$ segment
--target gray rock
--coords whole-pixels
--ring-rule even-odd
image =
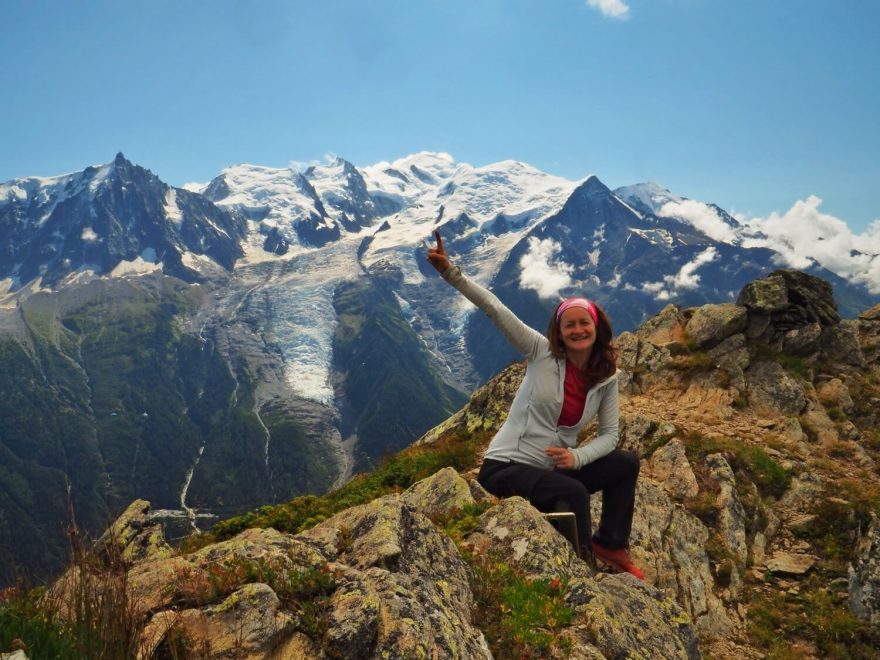
[[[670,442],[655,451],[643,471],[661,485],[672,498],[680,501],[696,496],[700,490],[693,471],[685,453],[684,446],[679,438],[673,438]]]
[[[817,558],[813,556],[809,555],[781,552],[777,552],[769,559],[765,563],[766,568],[772,573],[778,574],[798,576],[806,573],[815,565]]]
[[[786,373],[784,369],[776,362],[762,361],[753,364],[745,372],[748,399],[751,406],[761,413],[777,414],[785,416],[797,415],[803,410],[806,404],[806,400],[803,389],[799,382]]]
[[[856,560],[848,567],[849,587],[849,601],[852,612],[859,618],[874,625],[880,625],[880,520],[873,514],[870,524],[858,542],[856,550]]]
[[[818,350],[819,344],[819,339],[822,333],[822,326],[817,322],[789,330],[783,336],[782,348],[784,352],[794,355],[809,355],[814,353]]]
[[[829,361],[862,368],[866,366],[866,360],[860,344],[859,335],[859,321],[846,320],[836,326],[825,329],[820,340],[825,359]]]
[[[701,349],[714,347],[729,336],[739,333],[745,330],[748,324],[747,311],[745,307],[726,303],[713,305],[705,305],[696,309],[685,327],[686,335]]]
[[[744,566],[748,556],[748,547],[746,539],[746,514],[736,490],[736,481],[733,471],[722,454],[713,454],[706,457],[706,463],[720,487],[720,492],[716,501],[719,510],[718,523],[718,531],[726,546],[736,559],[740,566]]]
[[[751,282],[743,288],[737,300],[737,304],[745,306],[754,311],[767,316],[773,313],[784,310],[788,305],[788,294],[785,280],[780,275],[771,275],[771,276]]]
[[[659,658],[699,658],[694,627],[680,607],[661,590],[640,581],[628,574],[594,576],[588,565],[576,557],[568,543],[544,519],[542,515],[521,498],[512,496],[482,515],[479,526],[467,539],[476,548],[491,549],[494,556],[514,566],[531,579],[558,579],[569,580],[565,598],[575,612],[575,620],[561,632],[573,640],[575,648],[584,649],[571,657],[624,657],[648,649]]]
[[[454,468],[448,467],[440,470],[429,477],[414,484],[401,494],[401,501],[412,506],[428,517],[433,519],[449,513],[466,505],[474,503],[474,499],[467,481],[460,476]]]
[[[681,505],[673,502],[661,487],[647,480],[637,482],[636,504],[631,539],[631,553],[635,561],[645,572],[648,580],[675,600],[691,618],[701,638],[718,639],[728,636],[736,625],[714,592],[714,580],[705,548],[709,537],[709,531],[704,524]],[[601,508],[599,498],[594,498],[593,517],[597,521]]]

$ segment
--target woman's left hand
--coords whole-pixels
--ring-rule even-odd
[[[545,451],[546,453],[553,461],[556,467],[560,469],[574,469],[575,465],[575,458],[573,454],[569,449],[561,447],[548,447]]]

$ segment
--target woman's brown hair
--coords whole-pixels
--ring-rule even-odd
[[[595,308],[598,320],[596,327],[596,337],[593,349],[589,359],[582,369],[584,375],[588,380],[591,387],[605,380],[615,373],[618,350],[612,343],[613,332],[610,320],[607,315],[597,303],[591,301]],[[564,359],[566,355],[565,346],[561,336],[557,314],[562,302],[556,307],[548,325],[547,334],[551,352],[559,359]]]

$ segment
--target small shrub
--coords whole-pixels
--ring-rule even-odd
[[[493,655],[500,658],[541,658],[555,656],[569,648],[571,641],[561,635],[561,630],[572,621],[574,612],[565,602],[566,583],[558,578],[530,580],[506,564],[497,561],[490,556],[477,558],[464,550],[464,555],[472,568],[472,586],[475,598],[474,621],[485,635]]]
[[[486,511],[494,505],[490,500],[472,504],[468,504],[452,511],[448,515],[440,517],[433,522],[455,541],[460,544],[464,537],[476,528],[479,522],[479,517]]]

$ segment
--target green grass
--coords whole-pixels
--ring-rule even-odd
[[[14,587],[0,591],[0,651],[4,652],[10,650],[14,639],[21,640],[26,645],[29,658],[74,658],[74,644],[69,630],[52,612],[40,607],[38,603],[39,597],[43,594],[43,590],[34,590],[26,593]]]
[[[692,463],[702,463],[707,455],[715,453],[723,453],[734,471],[741,470],[745,471],[763,496],[779,497],[790,487],[791,473],[776,462],[762,448],[735,439],[723,438],[708,438],[695,434],[691,434],[685,437],[686,454]]]

